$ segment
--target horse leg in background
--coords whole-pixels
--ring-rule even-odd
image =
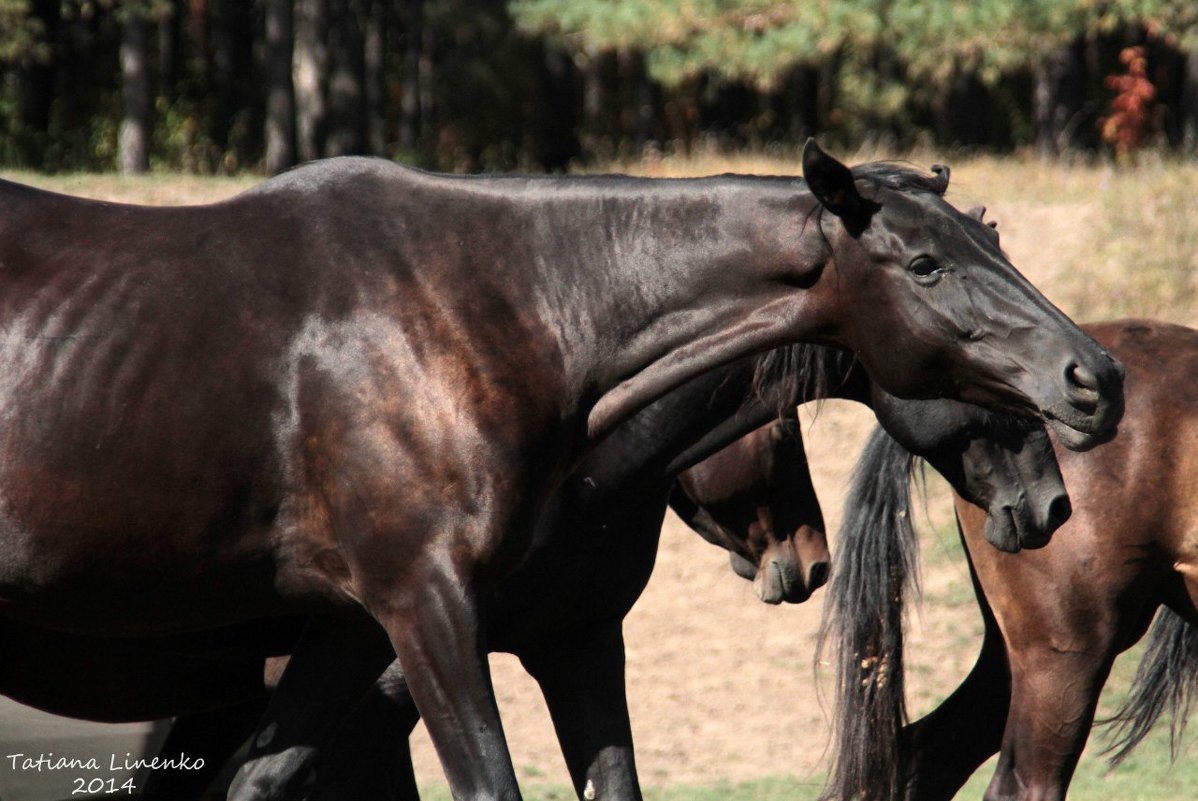
[[[315,760],[332,733],[346,717],[348,712],[378,678],[394,655],[383,633],[373,621],[360,618],[313,618],[294,649],[287,667],[253,736],[248,756],[235,777],[229,792],[230,801],[273,801],[295,797],[304,786],[312,781]]]
[[[420,801],[407,739],[420,718],[398,661],[394,661],[353,710],[341,731],[321,755],[321,767],[306,801],[343,801],[350,799]]]
[[[904,727],[902,735],[900,763],[906,779],[905,801],[950,801],[977,768],[1000,749],[1010,700],[1010,678],[1004,641],[970,561],[971,578],[984,621],[984,634],[980,653],[972,670],[955,691],[928,715]]]
[[[538,682],[546,701],[578,798],[638,801],[642,798],[636,771],[626,695],[622,619],[613,619],[555,637],[545,637],[533,648],[522,648],[518,654],[524,667]]]
[[[166,768],[151,771],[146,778],[140,798],[144,801],[199,801],[228,762],[252,734],[267,707],[268,697],[264,691],[261,698],[244,701],[236,705],[181,716],[174,721],[158,755],[163,760],[178,759],[182,754],[191,759],[202,758],[204,762],[202,770],[186,770]]]
[[[522,664],[541,685],[574,786],[580,798],[639,801],[641,794],[636,774],[625,692],[622,621],[616,619],[544,639],[533,648],[518,649]],[[349,798],[419,800],[407,739],[419,718],[401,667],[395,662],[347,719],[345,729],[322,756],[315,784],[307,797],[311,801],[338,801]]]

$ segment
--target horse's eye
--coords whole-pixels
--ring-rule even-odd
[[[908,268],[910,272],[918,278],[930,278],[937,274],[940,270],[940,266],[933,258],[926,256],[920,256],[911,262]]]

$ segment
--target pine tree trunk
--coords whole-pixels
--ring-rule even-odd
[[[54,53],[57,49],[59,21],[59,0],[35,0],[27,12],[41,23],[43,33],[42,41],[51,47],[51,56],[43,60],[28,54],[22,58],[14,71],[17,93],[17,117],[19,125],[14,133],[20,160],[25,164],[36,167],[40,165],[49,130],[52,109],[56,91]]]
[[[253,85],[253,42],[252,16],[253,4],[240,0],[210,0],[213,9],[212,32],[213,60],[213,77],[216,94],[216,107],[213,124],[213,139],[224,151],[228,165],[236,168],[238,159],[248,154],[234,152],[245,144],[244,131],[234,131],[238,115],[251,109],[250,90]],[[237,133],[243,134],[241,138],[235,139]]]
[[[1035,70],[1034,111],[1037,149],[1042,156],[1056,156],[1077,144],[1078,116],[1085,107],[1086,74],[1084,41],[1080,37],[1070,45],[1060,48],[1041,59]]]
[[[294,26],[293,77],[296,108],[297,149],[300,159],[306,161],[320,158],[324,152],[324,131],[326,119],[325,88],[324,81],[327,73],[328,55],[324,37],[327,17],[326,0],[296,0]]]
[[[147,61],[147,22],[140,7],[127,7],[122,24],[120,55],[122,83],[123,115],[118,137],[119,159],[121,172],[125,174],[140,174],[148,171],[151,102],[149,76]]]
[[[368,0],[365,13],[364,56],[364,82],[367,150],[374,155],[384,155],[387,143],[385,73],[386,8],[383,0]]]
[[[576,68],[567,55],[556,49],[546,49],[542,61],[542,87],[539,110],[531,122],[537,126],[535,138],[538,142],[536,157],[542,166],[549,170],[566,170],[573,159],[578,157],[580,150],[578,135],[579,114],[578,93],[581,88]]]
[[[361,3],[356,0],[333,0],[330,7],[330,72],[328,90],[329,125],[325,154],[333,156],[363,153],[365,148],[364,111],[364,44],[361,11]]]
[[[267,87],[265,133],[266,144],[265,167],[268,174],[276,174],[296,164],[295,124],[295,106],[292,83],[293,0],[269,0],[266,6],[265,54]]]
[[[403,5],[403,50],[402,89],[399,130],[399,143],[401,150],[410,153],[416,150],[420,142],[422,115],[421,107],[422,83],[421,69],[424,37],[423,28],[423,0],[407,0]]]
[[[1178,112],[1181,130],[1181,147],[1183,155],[1192,159],[1198,157],[1198,47],[1191,47],[1185,54],[1183,70],[1181,94]]]
[[[163,8],[158,18],[157,60],[159,80],[159,95],[169,102],[173,100],[182,70],[183,21],[185,13],[183,0],[171,0]]]

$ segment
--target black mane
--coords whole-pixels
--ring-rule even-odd
[[[846,381],[852,367],[856,361],[852,354],[844,350],[815,344],[801,343],[771,350],[757,357],[752,383],[753,397],[768,407],[773,407],[780,417],[793,412],[793,406],[802,403],[827,398]]]

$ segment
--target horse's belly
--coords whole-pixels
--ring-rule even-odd
[[[218,534],[206,527],[168,526],[168,516],[129,517],[123,525],[96,525],[105,521],[103,511],[83,503],[80,513],[39,520],[35,525],[23,525],[12,515],[0,515],[0,616],[33,625],[93,636],[139,636],[209,628],[315,608],[330,594],[288,560],[280,558],[277,543],[288,538],[277,526],[233,525]]]

